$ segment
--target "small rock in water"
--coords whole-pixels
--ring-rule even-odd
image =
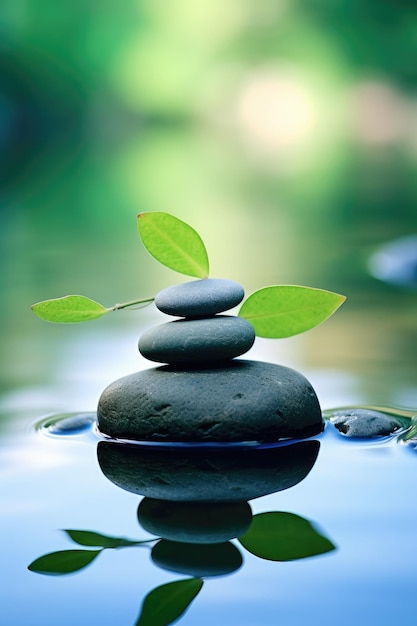
[[[232,360],[221,365],[203,368],[171,366],[147,369],[127,376],[110,384],[101,395],[98,406],[98,426],[103,433],[116,438],[152,441],[203,441],[208,442],[275,441],[282,438],[305,438],[323,431],[323,423],[320,406],[316,395],[309,381],[299,372],[283,366],[262,362],[246,360]]]
[[[172,364],[195,363],[204,363],[229,359],[242,355],[252,347],[255,339],[255,333],[252,325],[245,319],[232,316],[215,316],[210,318],[177,320],[153,327],[144,333],[141,337],[138,345],[140,353],[146,358],[153,361]]]
[[[159,310],[167,314],[180,317],[204,317],[214,315],[232,308],[241,302],[244,296],[244,291],[243,287],[234,281],[222,279],[204,279],[182,283],[169,287],[159,292],[155,298],[155,304]]]
[[[331,423],[344,435],[348,437],[365,437],[388,436],[402,427],[402,422],[384,413],[378,411],[358,408],[345,411],[335,411],[330,419]]]
[[[49,434],[58,435],[70,435],[77,434],[90,428],[96,419],[96,413],[77,413],[75,414],[63,414],[60,418],[56,418],[52,424],[48,425],[46,429]]]

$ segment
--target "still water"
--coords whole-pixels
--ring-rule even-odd
[[[2,299],[0,310],[0,527],[2,535],[1,623],[10,626],[50,626],[72,624],[136,625],[145,595],[159,586],[188,576],[161,568],[150,555],[155,539],[137,521],[142,495],[123,490],[105,476],[98,451],[103,442],[92,427],[55,436],[38,425],[59,415],[94,415],[101,391],[115,379],[149,366],[137,353],[138,334],[159,321],[156,311],[126,312],[85,327],[43,325],[28,309],[33,302],[77,292],[107,305],[152,295],[181,279],[154,263],[139,244],[135,215],[142,211],[167,211],[191,224],[202,236],[209,252],[212,277],[230,278],[243,284],[247,294],[270,284],[298,284],[332,290],[347,296],[347,302],[332,320],[304,335],[279,342],[258,339],[248,358],[295,367],[311,380],[325,412],[344,406],[369,405],[404,409],[409,418],[417,411],[416,208],[415,74],[410,65],[416,40],[411,9],[388,3],[362,2],[364,14],[341,3],[198,2],[151,3],[97,10],[70,5],[56,17],[51,3],[40,16],[35,2],[6,3],[0,130],[2,185],[0,204],[0,264]],[[203,577],[203,586],[180,624],[264,625],[410,623],[414,616],[417,567],[416,445],[389,438],[362,441],[345,438],[330,424],[313,445],[318,454],[308,472],[285,489],[250,499],[251,514],[282,513],[277,519],[305,519],[333,548],[318,555],[281,562],[255,556],[235,536],[231,541],[243,564],[228,575]],[[41,556],[58,551],[81,549],[64,529],[152,542],[104,550],[86,567],[73,574],[48,576],[27,569]],[[403,266],[404,239],[411,244],[412,266]]]
[[[259,498],[255,489],[248,497],[253,518],[262,513],[290,514],[305,521],[332,546],[319,554],[278,561],[252,554],[234,535],[231,539],[237,561],[230,571],[208,572],[201,568],[196,575],[179,564],[179,572],[150,554],[156,537],[138,523],[138,508],[144,496],[119,487],[99,448],[107,444],[94,428],[95,406],[103,383],[138,368],[138,356],[127,356],[123,363],[103,361],[95,372],[78,362],[74,373],[74,345],[66,345],[67,363],[53,384],[35,386],[2,396],[3,430],[1,438],[2,478],[1,530],[3,538],[2,623],[12,626],[99,623],[132,626],[138,622],[145,596],[154,589],[166,583],[202,576],[203,587],[179,622],[184,625],[226,623],[242,626],[315,623],[364,624],[371,623],[391,624],[398,620],[409,621],[413,616],[417,558],[415,476],[417,459],[416,441],[400,442],[398,435],[361,440],[342,436],[329,421],[323,433],[307,442],[314,446],[314,456],[304,447],[295,455],[278,462],[281,473],[288,471],[289,481],[270,486]],[[143,544],[104,549],[89,565],[73,573],[52,576],[28,570],[28,566],[44,555],[65,550],[97,550],[97,544],[79,545],[64,530],[88,531]],[[302,370],[314,384],[327,417],[334,408],[371,399],[373,387],[364,385],[360,374],[304,365]],[[91,343],[109,342],[114,354],[130,355],[133,328],[106,336],[93,333]],[[244,460],[240,471],[246,488],[258,480]],[[410,393],[394,379],[385,391],[385,397]],[[268,359],[268,349],[262,342],[252,350],[251,358]],[[78,427],[59,429],[59,424],[69,416],[79,419]],[[414,413],[411,408],[403,413],[405,427]],[[204,561],[204,547],[197,545],[194,551]],[[148,323],[154,323],[157,313],[148,312]],[[225,481],[233,481],[229,469],[224,469]],[[219,459],[209,465],[223,471]],[[117,462],[122,471],[125,461],[122,454]],[[294,357],[286,356],[286,363],[295,366]],[[230,459],[239,454],[236,450],[227,450]],[[183,549],[174,557],[177,569]]]
[[[1,346],[3,366],[0,411],[2,564],[2,623],[12,626],[46,626],[99,623],[133,626],[139,622],[145,596],[163,584],[201,577],[205,584],[179,622],[185,625],[224,623],[242,626],[315,623],[328,624],[388,624],[413,619],[417,564],[415,477],[417,457],[415,442],[399,442],[397,437],[360,440],[343,437],[331,424],[313,441],[318,456],[301,473],[290,465],[288,473],[297,479],[260,492],[246,494],[254,520],[268,512],[270,520],[301,520],[330,547],[316,555],[299,554],[295,559],[271,560],[269,550],[262,558],[245,547],[242,529],[230,537],[234,566],[210,576],[205,569],[163,567],[168,563],[152,552],[156,537],[138,523],[138,510],[144,491],[131,492],[120,487],[124,480],[112,480],[100,452],[104,443],[92,426],[100,393],[113,380],[150,366],[137,352],[137,336],[163,319],[153,306],[139,311],[123,311],[91,325],[62,326],[44,324],[29,312],[29,305],[36,300],[77,292],[104,300],[105,304],[153,294],[159,289],[177,281],[165,269],[152,273],[150,259],[144,256],[139,264],[129,262],[129,249],[137,247],[137,233],[125,243],[119,233],[132,232],[123,219],[112,243],[110,236],[95,244],[88,229],[66,234],[67,248],[60,250],[59,219],[39,247],[35,246],[28,227],[18,230],[18,216],[4,215],[22,236],[14,255],[3,248],[10,306],[0,312],[6,332]],[[368,273],[366,263],[375,246],[362,251],[359,261],[352,228],[331,245],[323,245],[323,233],[332,241],[331,222],[321,222],[329,230],[302,232],[296,215],[285,221],[279,211],[262,221],[241,213],[237,261],[213,271],[213,275],[240,280],[249,292],[269,283],[292,282],[333,289],[348,296],[347,302],[332,319],[308,333],[282,341],[257,339],[247,358],[282,364],[299,370],[312,382],[324,412],[346,406],[369,405],[404,411],[408,420],[417,412],[416,291],[380,282]],[[100,545],[78,545],[66,530],[128,540],[117,548],[107,547],[85,567],[73,573],[51,576],[27,569],[44,555],[61,551],[100,550]],[[67,415],[88,415],[91,419],[86,428],[56,435],[39,426]],[[297,260],[287,266],[282,249],[268,231],[283,237],[280,227],[286,222],[291,249],[300,251]],[[249,231],[264,241],[266,254],[244,245]],[[250,486],[254,477],[243,462],[240,473]],[[40,223],[33,219],[37,240],[42,242]],[[296,455],[298,465],[306,458],[303,449]],[[214,253],[220,246],[208,231]],[[275,531],[269,545],[282,540]],[[75,258],[70,250],[76,240],[78,248]],[[110,252],[102,270],[103,251]],[[174,561],[187,553],[183,546]],[[200,545],[194,552],[200,556],[205,552]],[[115,465],[124,467],[123,456]]]
[[[49,153],[27,181],[9,191],[10,208],[0,214],[2,286],[6,305],[0,308],[0,319],[4,333],[0,347],[2,364],[0,406],[2,575],[2,623],[11,626],[54,626],[59,623],[136,625],[147,593],[167,583],[193,578],[197,572],[166,569],[151,551],[156,538],[138,523],[138,509],[144,494],[127,491],[108,479],[99,450],[103,442],[93,428],[54,436],[38,426],[57,415],[94,414],[101,391],[114,380],[150,365],[137,352],[138,335],[163,319],[152,306],[140,311],[122,311],[90,325],[61,326],[44,324],[28,310],[32,302],[78,292],[108,305],[148,296],[181,279],[156,264],[139,245],[135,215],[140,210],[168,210],[197,229],[207,245],[213,276],[238,280],[248,293],[270,284],[302,284],[336,291],[347,296],[346,304],[328,322],[308,333],[282,341],[257,340],[248,357],[296,368],[309,378],[325,411],[345,406],[368,405],[405,409],[410,418],[417,406],[416,293],[412,285],[385,283],[369,273],[369,261],[386,242],[417,231],[415,213],[394,192],[398,185],[404,188],[400,169],[391,168],[389,180],[382,165],[359,178],[360,158],[332,164],[348,169],[338,178],[326,170],[319,185],[314,171],[296,176],[292,182],[277,181],[275,173],[253,172],[236,148],[231,154],[209,134],[174,129],[132,136],[128,149],[101,144],[94,153],[66,164],[62,177],[54,168],[63,161]],[[204,585],[180,622],[185,625],[223,623],[242,626],[282,624],[389,624],[412,619],[417,566],[415,477],[416,447],[393,438],[362,441],[345,438],[330,425],[314,440],[318,458],[293,483],[247,495],[253,519],[299,519],[333,548],[318,554],[280,561],[258,557],[246,548],[239,530],[231,539],[235,570],[215,576],[199,569]],[[102,550],[89,565],[72,574],[50,576],[27,569],[41,557],[54,552],[101,548],[78,545],[64,529],[128,539],[132,544]],[[395,201],[376,212],[368,197],[370,181],[391,180]],[[240,473],[249,483],[253,479],[244,464]]]

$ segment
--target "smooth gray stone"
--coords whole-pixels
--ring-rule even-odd
[[[167,314],[180,317],[205,317],[225,311],[232,308],[237,305],[243,300],[244,294],[244,290],[242,286],[234,281],[222,279],[205,279],[201,280],[191,281],[169,287],[159,292],[156,296],[154,301],[157,308],[161,311]]]
[[[243,447],[165,447],[106,441],[99,441],[97,449],[97,455],[100,468],[107,479],[118,487],[129,492],[149,498],[173,502],[202,503],[243,502],[288,489],[300,483],[311,471],[319,454],[320,442],[311,440],[263,448],[247,446]]]
[[[365,437],[388,436],[402,427],[402,422],[387,414],[378,411],[358,408],[345,411],[335,411],[330,419],[331,423],[344,435],[348,437]]]
[[[141,337],[138,345],[140,353],[149,360],[161,363],[178,364],[185,364],[206,363],[216,361],[232,359],[245,353],[252,347],[255,339],[254,327],[245,319],[233,316],[215,316],[210,318],[177,320],[153,327],[144,333]]]
[[[99,400],[97,412],[99,429],[105,434],[119,439],[135,439],[141,441],[183,441],[212,442],[271,441],[291,437],[308,437],[322,431],[323,423],[319,402],[312,386],[302,374],[287,367],[262,362],[236,359],[225,364],[206,368],[188,368],[169,366],[152,368],[131,374],[112,383],[104,390]]]
[[[323,423],[319,402],[312,386],[302,374],[284,366],[249,360],[232,360],[226,364],[205,368],[188,368],[169,366],[148,369],[127,376],[112,383],[103,391],[98,404],[98,427],[105,434],[116,438],[152,441],[205,442],[275,441],[282,438],[307,437],[322,431]]]
[[[221,543],[242,535],[249,529],[252,519],[252,513],[250,505],[246,502],[180,502],[154,499],[145,497],[141,502],[138,508],[138,520],[141,526],[148,532],[161,538],[182,542],[204,544]]]

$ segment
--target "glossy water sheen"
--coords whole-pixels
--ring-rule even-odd
[[[335,545],[337,549],[318,556],[287,562],[274,562],[255,557],[233,540],[243,558],[243,565],[227,576],[206,576],[203,588],[179,623],[186,625],[232,624],[238,626],[307,624],[391,624],[408,620],[413,611],[417,556],[415,479],[417,464],[416,441],[400,442],[406,429],[392,437],[363,440],[345,438],[328,422],[324,433],[313,439],[321,443],[317,460],[307,477],[290,489],[252,500],[250,504],[253,513],[277,511],[291,513],[311,521],[316,529]],[[188,576],[159,568],[149,557],[153,543],[105,550],[86,568],[70,575],[48,576],[28,571],[27,566],[41,555],[60,550],[85,549],[70,540],[61,529],[76,529],[136,540],[154,538],[137,524],[137,508],[143,497],[122,490],[105,478],[97,462],[97,445],[102,439],[95,430],[93,413],[50,416],[28,427],[25,435],[4,437],[2,489],[2,564],[3,623],[9,626],[91,624],[130,626],[136,624],[145,595],[155,587]],[[413,412],[403,412],[404,424],[409,424]]]

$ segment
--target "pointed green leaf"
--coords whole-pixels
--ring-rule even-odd
[[[38,573],[50,575],[61,575],[75,572],[87,566],[100,554],[101,550],[65,550],[47,554],[33,561],[28,567],[29,570]]]
[[[209,265],[207,253],[204,243],[196,231],[186,223],[167,213],[159,212],[150,212],[138,214],[138,225],[140,236],[145,247],[151,255],[164,265],[180,273],[200,278],[207,278],[209,271]]]
[[[289,337],[306,331],[318,325],[324,321],[338,309],[345,300],[345,296],[324,290],[294,285],[281,285],[262,288],[249,296],[240,309],[239,316],[245,318],[253,325],[257,336],[269,338],[280,338]]]
[[[335,550],[335,546],[325,537],[317,532],[309,521],[295,514],[283,512],[270,512],[259,514],[254,516],[249,530],[239,538],[240,544],[251,553],[260,558],[273,561],[290,561],[318,555]]]
[[[46,321],[58,323],[77,323],[96,319],[109,312],[104,306],[86,297],[78,295],[70,295],[64,297],[43,301],[32,305],[31,309],[37,316]]]
[[[90,531],[76,530],[71,530],[65,529],[64,532],[76,543],[80,545],[93,547],[94,546],[99,546],[105,548],[115,548],[129,546],[135,546],[143,543],[147,543],[153,540],[138,541],[134,541],[118,537],[113,537]]]
[[[201,589],[203,585],[203,581],[198,578],[190,578],[165,584],[154,589],[145,597],[142,607],[141,613],[135,626],[167,626],[182,616]]]

